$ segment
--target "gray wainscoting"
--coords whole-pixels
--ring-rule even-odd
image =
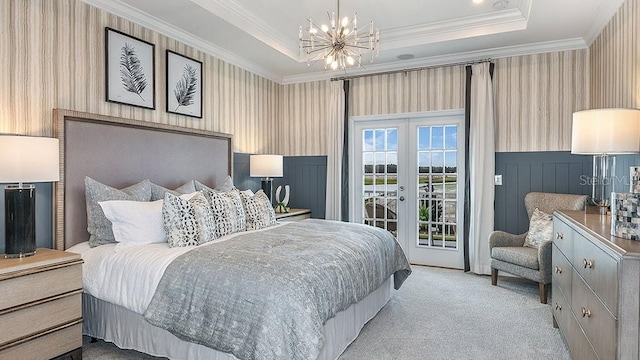
[[[503,186],[495,186],[495,216],[494,223],[495,229],[519,234],[528,230],[528,217],[524,204],[524,196],[530,192],[544,192],[578,194],[591,194],[591,187],[585,184],[585,176],[592,174],[592,156],[574,155],[568,152],[496,152],[496,174],[502,175]]]
[[[537,191],[558,193],[581,194],[592,194],[592,186],[590,182],[592,177],[593,157],[586,155],[574,155],[567,151],[554,152],[502,152],[496,153],[496,174],[501,174],[503,178],[503,186],[495,186],[495,213],[494,226],[496,230],[501,230],[513,233],[522,233],[528,230],[528,218],[524,205],[524,196],[529,192]],[[616,175],[612,182],[615,187],[611,190],[618,192],[629,192],[629,166],[640,166],[640,155],[616,155]]]
[[[303,208],[310,209],[312,218],[325,218],[326,200],[327,162],[326,156],[285,156],[283,159],[283,178],[274,178],[274,197],[275,195],[275,189],[280,185],[290,185],[290,198],[289,207],[294,208]],[[234,153],[234,183],[237,188],[242,189],[250,189],[256,191],[261,188],[261,183],[259,178],[250,178],[249,158],[250,154],[240,153]],[[284,193],[280,195],[283,197]]]

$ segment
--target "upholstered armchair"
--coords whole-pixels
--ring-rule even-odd
[[[527,233],[516,235],[501,231],[494,231],[489,238],[489,242],[491,261],[491,281],[493,286],[497,285],[498,271],[502,271],[525,278],[539,283],[540,302],[546,304],[549,285],[552,278],[551,268],[552,248],[552,241],[543,242],[538,248],[524,246]],[[556,210],[583,210],[587,195],[577,195],[533,192],[527,194],[523,200],[530,220],[535,209],[551,215]]]

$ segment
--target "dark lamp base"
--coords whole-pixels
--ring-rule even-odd
[[[23,184],[21,185],[9,185],[5,187],[5,257],[10,258],[19,258],[34,255],[36,251],[35,232],[35,185]]]

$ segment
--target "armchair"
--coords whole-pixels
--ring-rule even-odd
[[[498,271],[502,271],[532,280],[539,283],[540,302],[546,305],[548,289],[552,277],[551,270],[552,245],[551,241],[544,242],[539,248],[523,247],[527,233],[516,235],[501,231],[494,231],[489,238],[489,243],[491,262],[491,285],[497,285]],[[558,194],[554,193],[531,192],[526,195],[524,202],[530,220],[535,208],[548,214],[552,214],[556,210],[583,210],[587,196],[583,195]]]

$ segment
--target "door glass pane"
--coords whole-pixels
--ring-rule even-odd
[[[417,157],[418,161],[417,174],[418,193],[417,206],[418,217],[417,223],[418,235],[416,241],[418,246],[454,249],[458,248],[456,232],[457,228],[457,165],[457,125],[448,126],[419,126],[417,131],[418,141]]]
[[[397,186],[398,160],[398,128],[376,128],[374,129],[366,129],[362,131],[364,141],[362,151],[364,163],[361,176],[363,180],[363,194],[364,224],[385,229],[397,237],[397,209],[398,197]]]

